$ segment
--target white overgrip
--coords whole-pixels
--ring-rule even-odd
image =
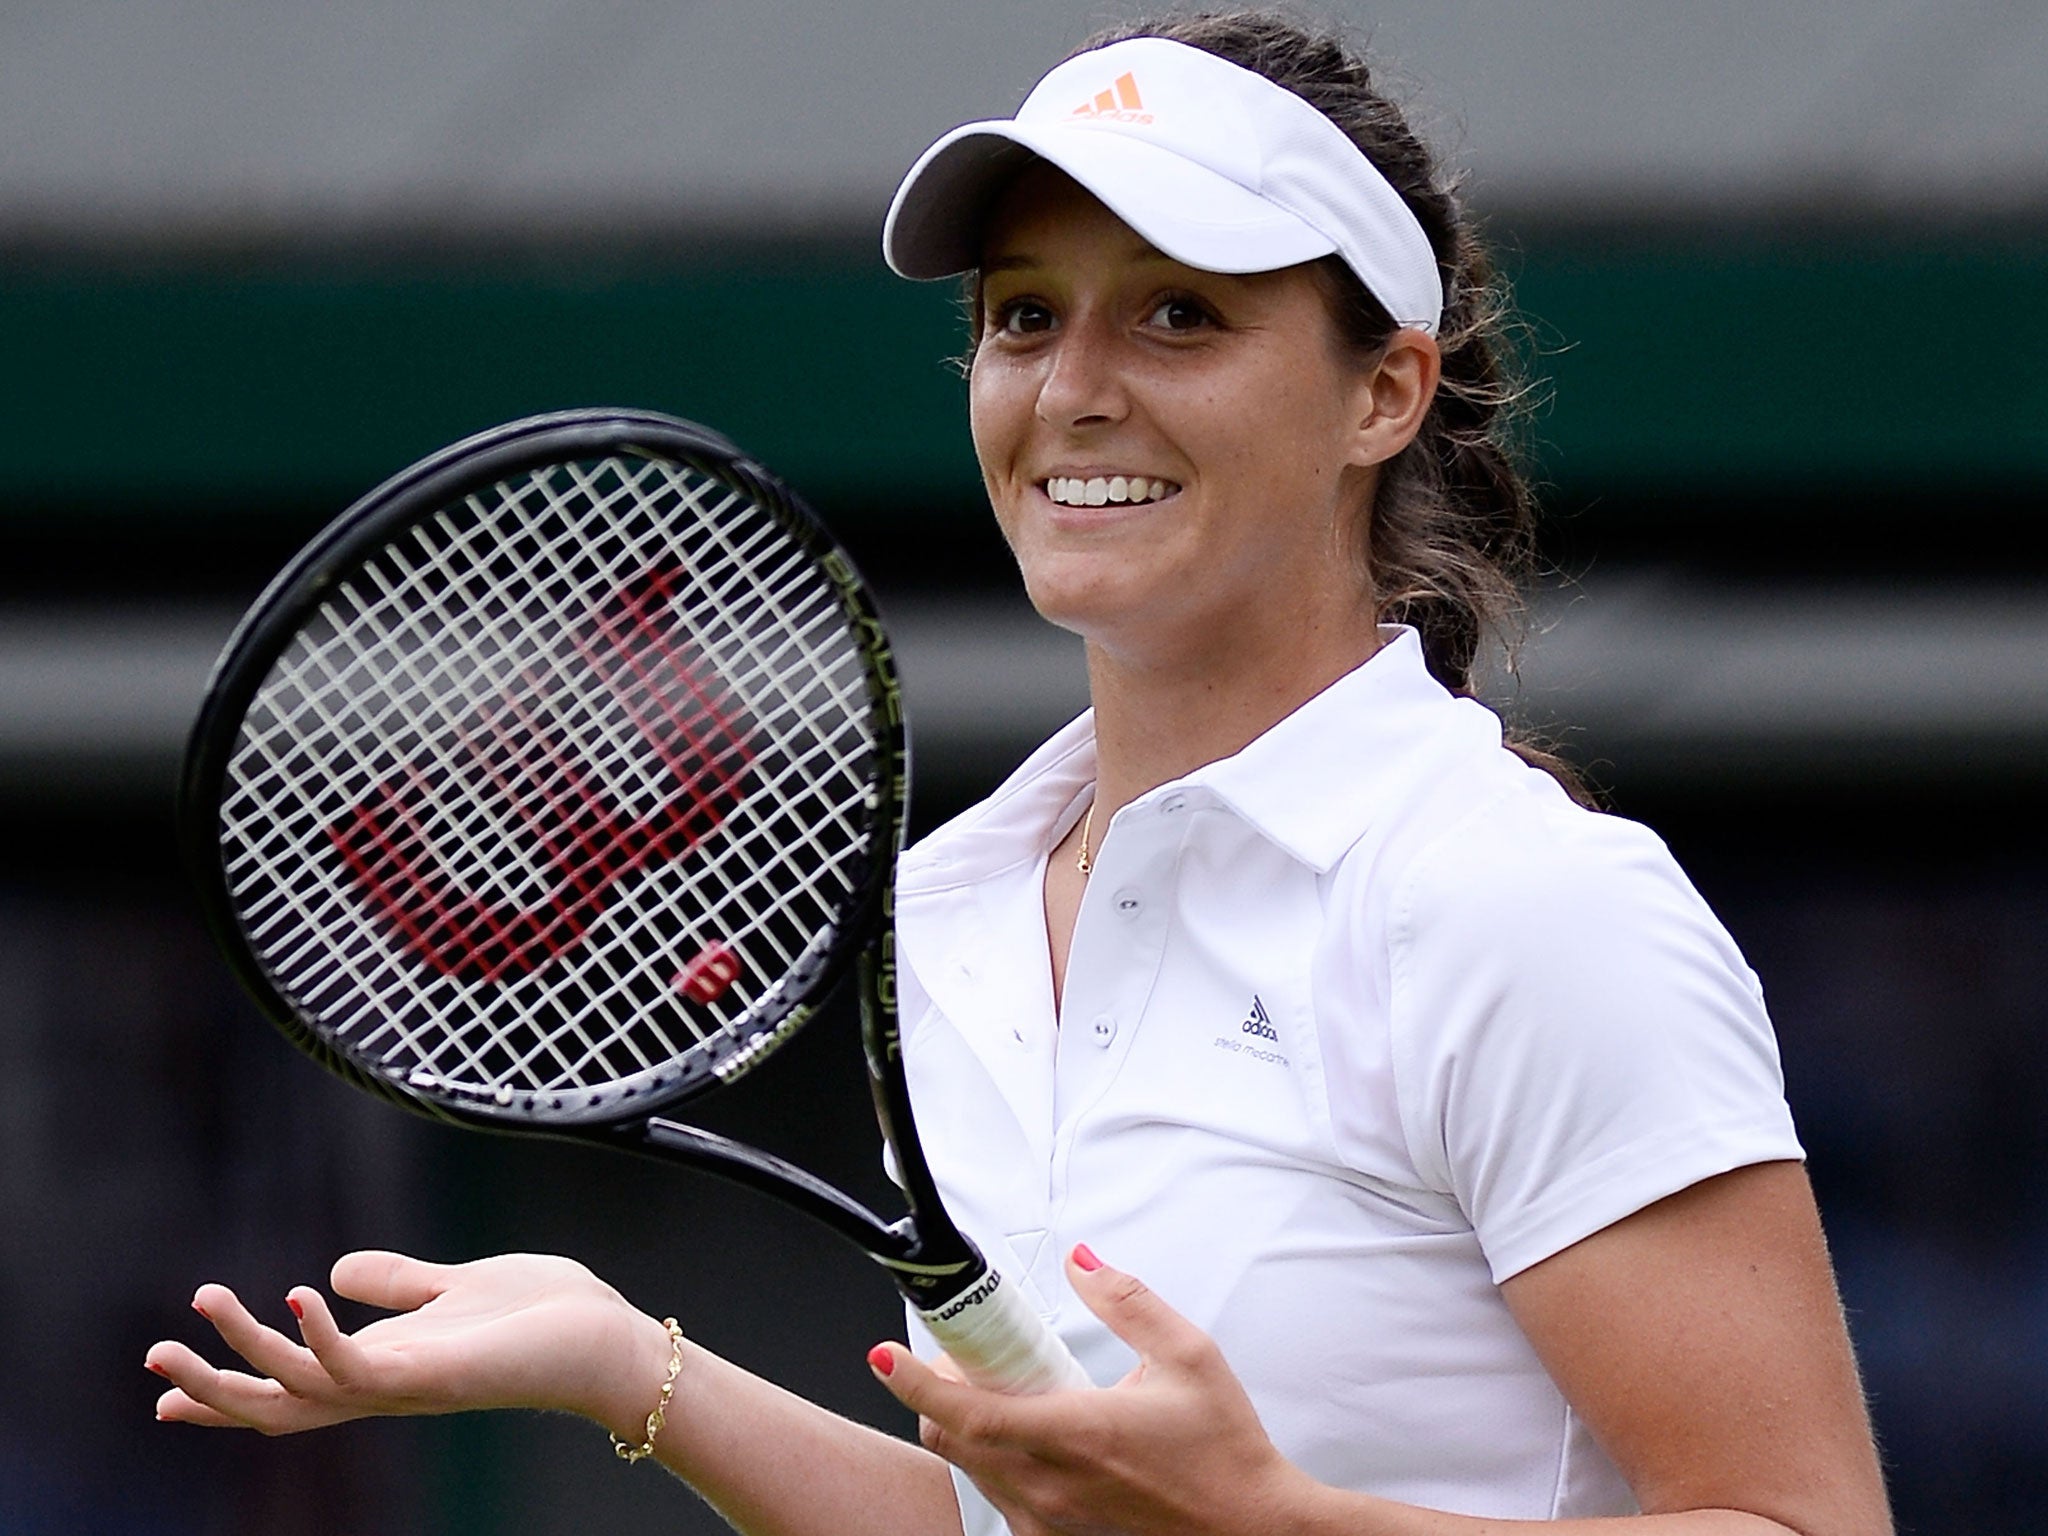
[[[918,1310],[918,1317],[971,1384],[1021,1395],[1092,1387],[1092,1383],[1061,1339],[1052,1331],[1019,1289],[991,1267],[981,1280],[953,1300],[931,1311]]]

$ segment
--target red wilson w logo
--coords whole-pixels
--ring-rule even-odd
[[[401,945],[434,972],[473,981],[522,978],[582,943],[623,877],[687,853],[720,825],[736,804],[754,754],[736,706],[706,674],[675,605],[684,573],[661,565],[612,592],[568,635],[568,653],[535,663],[457,729],[457,750],[428,765],[407,765],[380,783],[326,832],[364,902]],[[635,779],[658,782],[663,798],[654,809],[634,815],[592,769],[587,740],[624,738]],[[540,897],[526,902],[486,894],[478,887],[515,885]]]

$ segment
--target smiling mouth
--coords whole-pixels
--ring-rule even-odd
[[[1096,506],[1155,502],[1178,493],[1180,487],[1172,482],[1144,477],[1118,475],[1083,478],[1055,476],[1044,482],[1045,494],[1056,504],[1071,506]]]

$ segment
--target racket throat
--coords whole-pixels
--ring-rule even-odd
[[[624,1144],[667,1161],[681,1163],[769,1195],[829,1227],[893,1271],[899,1262],[914,1261],[914,1239],[847,1194],[798,1165],[767,1152],[687,1124],[657,1117],[648,1120],[635,1139]]]
[[[896,1259],[874,1255],[888,1269],[902,1296],[923,1313],[950,1307],[994,1274],[978,1247],[947,1223],[938,1223],[939,1231],[920,1234],[915,1217],[904,1217],[890,1229],[906,1244],[904,1256]]]
[[[655,1116],[625,1145],[667,1161],[681,1163],[769,1195],[829,1227],[887,1269],[902,1295],[922,1312],[951,1305],[990,1272],[975,1245],[943,1219],[926,1221],[927,1233],[912,1215],[890,1222],[842,1191],[794,1163],[754,1147],[681,1122]]]

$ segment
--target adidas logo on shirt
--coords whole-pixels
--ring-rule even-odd
[[[1274,1041],[1278,1040],[1277,1030],[1273,1026],[1260,999],[1255,993],[1252,1003],[1250,1014],[1241,1024],[1241,1033],[1255,1036]]]
[[[1289,1059],[1275,1047],[1279,1041],[1279,1035],[1261,999],[1254,993],[1248,1014],[1241,1020],[1238,1034],[1219,1033],[1213,1038],[1212,1047],[1235,1056],[1242,1061],[1254,1061],[1285,1067]]]
[[[1100,120],[1106,120],[1148,125],[1154,118],[1144,108],[1134,76],[1127,72],[1118,77],[1111,86],[1075,108],[1069,116]]]

